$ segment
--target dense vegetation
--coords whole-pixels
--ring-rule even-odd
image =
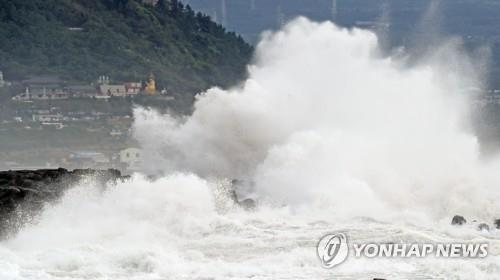
[[[253,49],[240,36],[225,30],[222,26],[215,23],[208,16],[194,12],[189,6],[175,0],[160,0],[155,7],[145,4],[137,0],[1,0],[0,5],[0,69],[11,79],[21,79],[27,75],[40,74],[58,75],[66,79],[78,81],[93,81],[100,75],[109,75],[114,81],[145,80],[151,71],[155,74],[159,85],[177,93],[189,92],[193,93],[213,85],[227,86],[243,76]]]

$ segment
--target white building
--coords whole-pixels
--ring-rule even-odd
[[[27,87],[24,92],[12,97],[12,100],[16,101],[39,100],[56,100],[67,99],[71,96],[68,93],[60,89],[53,89],[41,88],[31,89]]]
[[[46,123],[53,122],[60,122],[63,118],[64,117],[60,114],[33,114],[32,116],[32,120],[35,122],[48,122]]]
[[[142,157],[141,150],[137,148],[128,148],[121,151],[120,150],[119,156],[120,162],[126,165],[127,165],[128,169],[133,170],[138,169],[142,163]]]
[[[122,97],[127,95],[127,91],[124,85],[106,85],[104,84],[99,86],[99,92],[101,96],[118,96]]]
[[[45,127],[52,127],[58,130],[60,130],[64,128],[65,127],[63,123],[59,122],[42,122],[41,125]]]

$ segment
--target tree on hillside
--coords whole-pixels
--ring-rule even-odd
[[[154,72],[160,88],[166,87],[170,92],[187,92],[196,93],[212,85],[227,86],[243,78],[253,49],[234,33],[229,33],[220,25],[212,21],[209,16],[194,12],[189,5],[184,6],[181,2],[174,0],[159,0],[157,7],[144,5],[138,0],[10,0],[0,2],[0,39],[0,68],[6,75],[15,79],[21,79],[30,75],[56,75],[69,80],[90,82],[100,75],[106,74],[117,81],[144,80],[150,72]]]

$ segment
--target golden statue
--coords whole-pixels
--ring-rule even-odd
[[[157,93],[156,92],[156,88],[155,77],[153,73],[151,72],[149,76],[148,81],[146,84],[145,89],[146,93],[153,94]]]

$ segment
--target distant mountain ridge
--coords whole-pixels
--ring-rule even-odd
[[[300,15],[319,21],[332,20],[340,26],[368,28],[378,32],[387,46],[398,48],[403,45],[408,49],[428,32],[437,32],[445,37],[456,36],[463,38],[465,45],[471,49],[487,46],[491,49],[491,57],[490,82],[492,88],[500,89],[500,23],[499,19],[500,11],[500,1],[495,0],[347,0],[199,0],[183,0],[189,5],[210,15],[219,22],[223,23],[230,30],[234,30],[240,34],[250,43],[257,43],[263,30],[276,30],[284,23]],[[428,29],[422,29],[423,21],[430,20],[429,16],[435,17],[432,22],[427,24]]]
[[[145,80],[152,71],[155,75],[159,86],[175,92],[187,92],[194,93],[214,85],[225,86],[235,83],[244,76],[253,48],[238,35],[227,31],[222,26],[215,23],[207,16],[197,12],[175,0],[162,0],[145,3],[135,0],[0,0],[0,68],[7,78],[14,80],[33,75],[56,75],[68,80],[83,81],[94,81],[101,75],[106,75],[117,81],[136,80]]]

